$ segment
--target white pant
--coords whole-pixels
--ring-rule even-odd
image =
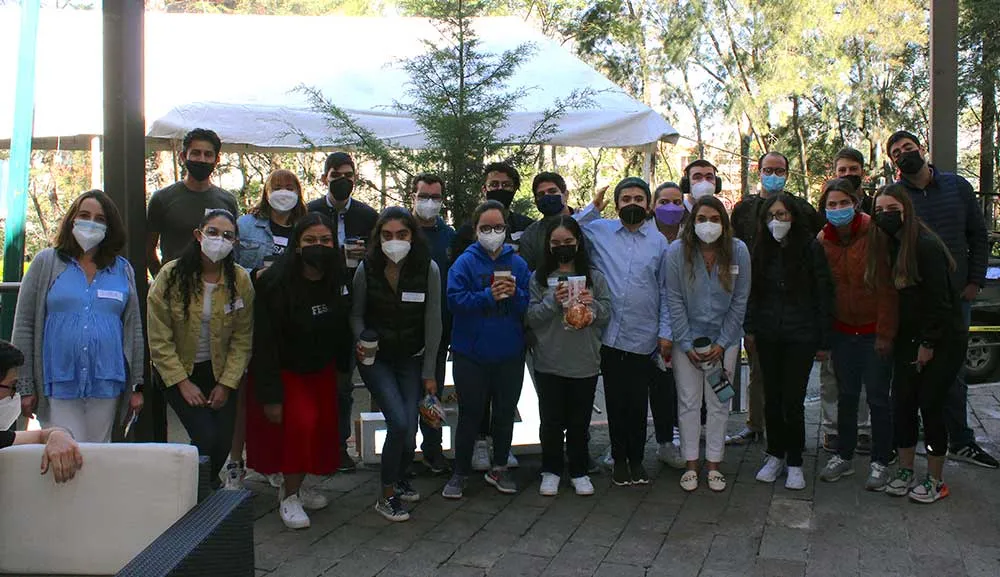
[[[707,418],[705,427],[706,461],[719,463],[724,459],[725,434],[729,411],[729,402],[722,403],[706,381],[705,375],[698,366],[693,365],[686,354],[678,347],[673,350],[672,361],[678,400],[678,417],[682,455],[687,462],[699,459],[699,449],[701,425],[701,411],[703,398],[707,407]],[[731,347],[724,352],[724,367],[728,376],[732,379],[738,356],[739,347]]]
[[[95,398],[70,399],[68,400],[49,398],[50,412],[50,421],[43,426],[60,426],[69,430],[77,442],[100,443],[106,443],[111,441],[113,427],[118,398],[105,399]]]
[[[823,434],[838,434],[838,387],[831,357],[821,363],[820,376],[821,410],[821,429]],[[870,435],[871,431],[870,414],[865,387],[862,387],[861,394],[859,399],[857,420],[858,424],[858,433]]]

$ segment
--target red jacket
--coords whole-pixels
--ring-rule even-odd
[[[835,287],[834,331],[850,334],[877,334],[880,339],[894,340],[898,326],[898,294],[891,281],[891,273],[887,262],[881,264],[875,290],[868,289],[864,277],[867,264],[868,234],[873,223],[868,215],[858,212],[850,226],[851,234],[847,244],[843,243],[836,227],[828,223],[819,234],[818,238],[825,250]]]

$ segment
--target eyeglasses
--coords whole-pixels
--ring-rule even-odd
[[[478,229],[479,233],[487,234],[491,232],[500,233],[505,233],[507,230],[507,224],[499,224],[494,226],[488,225],[480,225]]]
[[[514,191],[514,183],[511,181],[489,181],[486,186],[488,190],[497,190]]]
[[[782,221],[786,221],[791,218],[791,214],[789,212],[782,210],[774,212],[769,212],[767,215],[767,222],[770,222],[774,220]]]
[[[235,231],[221,231],[214,227],[207,227],[202,230],[203,235],[210,238],[216,238],[221,236],[224,239],[231,242],[235,241],[237,237]]]
[[[787,175],[787,169],[783,168],[778,168],[766,167],[761,169],[762,174],[767,175],[774,175],[779,177],[783,177]]]

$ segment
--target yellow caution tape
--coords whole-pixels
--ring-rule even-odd
[[[969,332],[981,333],[1000,332],[1000,326],[972,326],[969,328]]]

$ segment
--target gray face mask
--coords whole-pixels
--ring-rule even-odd
[[[0,400],[0,430],[8,430],[14,424],[21,413],[21,405],[19,392],[12,396]]]

